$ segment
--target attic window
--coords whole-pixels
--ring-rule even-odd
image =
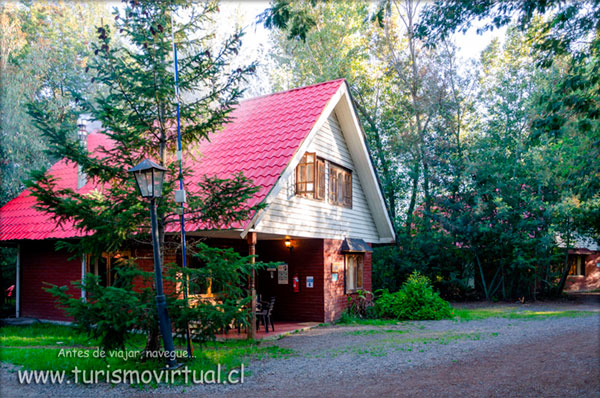
[[[343,168],[330,163],[329,168],[329,202],[332,204],[352,208],[352,172]]]
[[[323,200],[325,196],[325,165],[324,161],[316,157],[316,153],[306,152],[296,169],[296,194],[302,196],[319,200]]]

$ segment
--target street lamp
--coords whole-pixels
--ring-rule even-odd
[[[162,274],[159,250],[159,245],[157,219],[155,198],[161,197],[165,173],[167,169],[147,159],[146,159],[128,171],[135,176],[137,185],[142,197],[150,199],[150,207],[154,261],[154,265],[156,285],[156,299],[160,330],[162,335],[164,348],[168,355],[167,362],[169,368],[173,368],[178,366],[176,360],[170,321],[167,309],[165,296],[163,292]]]

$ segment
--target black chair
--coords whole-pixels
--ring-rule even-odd
[[[272,316],[272,314],[275,302],[275,297],[271,297],[270,302],[263,302],[260,311],[257,311],[256,315],[257,329],[259,328],[261,319],[265,327],[266,333],[269,333],[269,323],[274,333],[274,322]]]

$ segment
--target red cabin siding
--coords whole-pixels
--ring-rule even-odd
[[[270,241],[258,241],[257,246],[258,260],[267,262],[272,261],[288,262],[288,284],[278,284],[277,273],[272,280],[268,271],[261,271],[256,289],[263,294],[264,300],[273,295],[277,298],[275,303],[274,314],[275,319],[289,321],[308,321],[323,322],[325,318],[324,299],[324,266],[323,239],[299,239],[292,241],[293,248],[291,252],[284,244],[284,240]],[[297,274],[299,278],[300,288],[298,293],[293,292],[292,277]],[[314,288],[306,288],[306,276],[312,276],[314,280]]]
[[[60,286],[69,285],[69,293],[76,297],[81,295],[80,290],[72,287],[70,281],[81,280],[81,261],[77,259],[69,260],[73,255],[65,250],[55,251],[55,241],[38,241],[21,243],[20,255],[21,277],[21,290],[20,294],[21,316],[49,320],[72,321],[72,318],[68,317],[62,309],[57,308],[55,298],[44,290],[48,283]]]
[[[272,262],[283,262],[288,264],[288,284],[278,284],[277,271],[272,274],[266,270],[260,271],[257,276],[257,290],[265,301],[273,295],[277,298],[274,310],[274,319],[284,321],[299,321],[330,322],[339,318],[347,306],[347,296],[344,291],[344,274],[343,267],[338,273],[338,281],[332,281],[332,262],[344,262],[344,255],[340,252],[342,240],[320,239],[292,239],[293,251],[286,247],[283,240],[266,240],[257,242],[258,261]],[[55,320],[72,321],[61,309],[57,308],[54,298],[43,290],[44,282],[62,286],[81,279],[81,260],[68,260],[73,255],[63,250],[55,251],[54,242],[29,242],[21,245],[21,316]],[[140,248],[132,249],[132,255],[136,257],[138,266],[145,271],[153,272],[152,248]],[[233,247],[244,255],[247,253],[247,246],[243,240],[210,240],[206,243],[212,246]],[[364,271],[363,288],[371,291],[371,253],[366,253],[364,259]],[[173,253],[166,253],[164,261],[168,263],[180,262],[180,258]],[[299,278],[300,284],[299,292],[293,292],[292,279],[296,274]],[[165,294],[172,293],[174,286],[170,282],[164,281]],[[70,288],[69,293],[76,297],[80,296],[80,290]],[[134,282],[136,289],[146,286],[141,279]],[[307,287],[307,277],[313,277],[314,283],[312,288]]]

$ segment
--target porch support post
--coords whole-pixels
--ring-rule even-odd
[[[251,304],[250,324],[248,330],[248,339],[255,340],[256,338],[256,300],[257,302],[255,283],[255,271],[253,268],[250,280]],[[254,256],[250,258],[251,265],[255,263],[256,246],[257,240],[257,236],[256,232],[250,232],[247,236],[248,248],[248,252],[250,256]]]
[[[17,246],[16,269],[16,296],[15,317],[20,319],[21,311],[21,303],[20,301],[21,291],[21,247],[20,242]]]

